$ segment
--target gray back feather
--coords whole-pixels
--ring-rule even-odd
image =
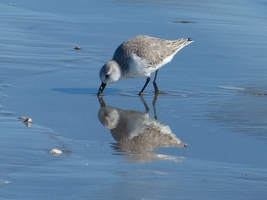
[[[132,54],[136,54],[139,57],[146,60],[147,64],[152,67],[157,65],[161,63],[164,59],[176,53],[185,46],[193,42],[190,38],[185,38],[187,39],[182,38],[177,40],[164,40],[159,38],[149,37],[151,36],[140,35],[125,42],[120,45],[116,50],[113,56],[113,59],[121,65],[127,67],[127,60],[130,59]]]

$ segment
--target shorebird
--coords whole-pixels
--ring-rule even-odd
[[[150,81],[150,77],[151,73],[155,72],[155,76],[153,82],[155,93],[160,93],[156,81],[158,73],[159,68],[160,68],[172,60],[173,56],[181,49],[194,41],[190,38],[181,38],[177,40],[166,40],[145,35],[139,35],[122,43],[115,51],[112,60],[111,60],[104,64],[99,73],[99,76],[102,82],[97,95],[101,96],[107,84],[115,83],[116,81],[130,78],[147,77],[147,79],[142,89],[139,93],[139,95],[142,95],[147,85]]]

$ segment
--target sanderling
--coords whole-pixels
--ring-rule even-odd
[[[138,95],[142,95],[147,85],[150,81],[150,75],[156,70],[155,77],[153,82],[155,93],[160,93],[157,85],[156,80],[158,73],[159,68],[160,68],[172,60],[173,56],[181,49],[194,41],[190,38],[181,38],[177,40],[166,40],[145,35],[140,35],[126,41],[121,44],[116,50],[111,61],[108,61],[101,69],[99,73],[100,78],[102,82],[97,95],[101,95],[107,84],[113,83],[119,80],[131,78],[144,77],[148,77],[142,89]]]

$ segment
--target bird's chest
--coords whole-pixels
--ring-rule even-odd
[[[150,74],[156,70],[156,69],[148,65],[145,59],[143,59],[133,54],[129,60],[128,67],[129,65],[129,73],[130,77],[139,77],[150,76]]]

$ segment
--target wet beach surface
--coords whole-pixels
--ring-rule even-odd
[[[21,0],[12,2],[4,1],[0,3],[1,64],[0,81],[0,199],[189,199],[265,199],[267,195],[267,121],[267,85],[266,81],[267,49],[266,3],[262,1],[226,1],[222,2],[198,1],[181,2],[177,1],[121,1],[111,0],[106,2],[88,1],[73,2],[37,1],[33,2]],[[96,96],[100,83],[98,73],[103,64],[111,58],[116,47],[124,41],[139,34],[145,34],[166,39],[176,39],[182,37],[192,37],[195,42],[181,50],[168,65],[159,70],[158,79],[158,87],[165,93],[158,96],[154,96],[152,83],[149,84],[142,99],[137,95],[145,82],[145,78],[125,80],[107,86],[104,97],[100,99]],[[33,118],[32,124],[26,124],[19,120],[20,115]],[[62,150],[62,155],[53,155],[48,152],[54,148]],[[123,130],[133,130],[130,135]],[[184,148],[180,141],[188,145]],[[82,50],[75,50],[78,45]],[[122,128],[118,127],[116,121]]]

